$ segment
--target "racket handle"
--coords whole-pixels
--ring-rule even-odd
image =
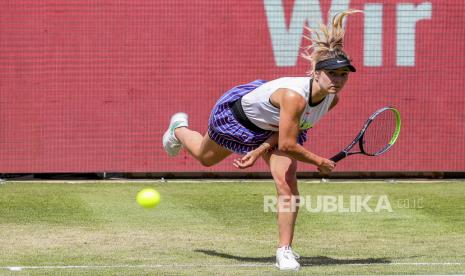
[[[344,151],[342,151],[340,152],[334,156],[329,159],[333,161],[333,162],[337,162],[341,160],[347,156],[347,153]]]

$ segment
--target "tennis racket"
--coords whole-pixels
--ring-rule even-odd
[[[393,146],[399,136],[401,125],[401,120],[399,111],[392,107],[383,107],[372,114],[365,123],[361,130],[353,141],[345,148],[340,152],[331,158],[332,161],[337,162],[350,155],[357,154],[362,154],[370,156],[375,156],[383,154]],[[357,143],[359,146],[359,150],[351,151]]]

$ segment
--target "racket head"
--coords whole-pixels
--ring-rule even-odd
[[[384,153],[392,147],[397,140],[400,133],[401,125],[401,121],[400,112],[393,107],[383,107],[372,114],[367,121],[363,129],[364,129],[361,139],[359,141],[359,146],[362,152],[363,153],[370,156],[376,156]]]

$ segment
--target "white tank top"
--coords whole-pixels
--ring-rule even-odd
[[[284,77],[267,82],[242,97],[241,103],[244,111],[249,120],[254,124],[264,130],[278,131],[279,129],[280,110],[271,104],[270,99],[271,95],[277,90],[283,88],[292,90],[304,97],[307,102],[308,103],[310,91],[310,77]],[[307,104],[305,109],[301,117],[299,126],[300,130],[312,128],[317,121],[327,112],[334,98],[335,94],[328,94],[317,106],[311,106]]]

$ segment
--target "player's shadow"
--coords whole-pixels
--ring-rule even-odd
[[[317,266],[334,265],[357,264],[372,264],[387,263],[391,263],[390,259],[382,258],[376,258],[354,259],[337,259],[324,256],[307,257],[301,256],[298,262],[303,266]],[[227,259],[230,259],[242,262],[267,263],[274,263],[276,259],[274,256],[268,257],[245,257],[237,256],[229,254],[217,252],[212,250],[197,249],[193,251],[205,254],[211,256],[219,257]]]

